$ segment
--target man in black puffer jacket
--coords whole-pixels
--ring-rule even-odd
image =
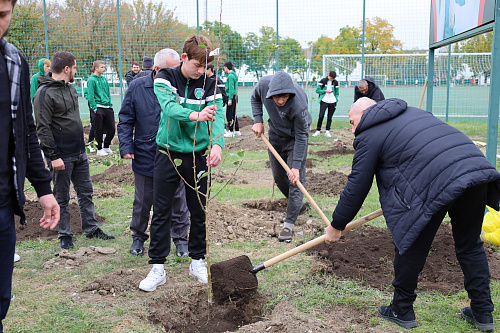
[[[349,109],[349,118],[355,138],[352,170],[333,215],[331,225],[326,230],[326,242],[338,241],[343,229],[356,215],[368,193],[375,174],[384,217],[395,244],[395,257],[394,261],[395,277],[392,283],[395,289],[392,305],[379,307],[379,316],[406,328],[416,327],[413,305],[417,295],[415,291],[419,274],[423,268],[434,237],[446,213],[450,215],[457,258],[464,274],[464,285],[471,300],[470,305],[462,310],[462,317],[482,331],[494,330],[492,312],[494,308],[490,294],[490,275],[487,258],[480,237],[482,222],[486,204],[498,209],[500,174],[466,135],[423,110],[409,106],[401,99],[389,99],[377,103],[369,98],[361,98]]]

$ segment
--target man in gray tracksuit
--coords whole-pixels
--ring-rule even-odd
[[[303,204],[303,195],[296,185],[297,179],[305,185],[307,151],[308,145],[308,134],[312,119],[311,115],[308,111],[308,102],[306,93],[298,84],[294,83],[290,75],[279,70],[276,74],[263,77],[256,85],[251,96],[251,105],[255,123],[251,130],[259,137],[264,133],[263,117],[263,105],[265,106],[269,116],[269,129],[268,133],[270,142],[282,158],[286,161],[292,172],[288,176],[273,154],[269,152],[271,168],[274,180],[278,188],[288,198],[288,203],[284,226],[278,237],[279,241],[291,241],[294,224],[299,214],[307,209]]]

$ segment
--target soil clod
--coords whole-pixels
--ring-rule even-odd
[[[211,265],[211,276],[214,300],[219,303],[229,300],[233,302],[243,302],[251,296],[253,291],[257,290],[258,284],[256,275],[250,272],[253,268],[251,261],[247,256],[244,255]]]

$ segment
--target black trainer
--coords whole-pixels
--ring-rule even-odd
[[[86,238],[90,238],[88,239],[95,238],[99,238],[104,240],[108,240],[116,238],[114,236],[110,236],[105,233],[99,228],[98,227],[95,231],[90,234],[86,235]]]
[[[481,317],[481,321],[477,320],[475,315],[470,307],[466,307],[462,309],[462,313],[461,314],[463,319],[472,324],[480,331],[485,332],[489,332],[494,331],[494,327],[493,318],[491,314],[486,315]]]
[[[67,250],[74,247],[71,236],[64,236],[60,237],[60,247],[61,249],[65,249]]]
[[[415,319],[415,315],[413,310],[408,311],[405,315],[397,314],[392,304],[388,306],[381,305],[378,309],[378,316],[384,319],[394,323],[404,328],[413,328],[417,326],[416,320]]]
[[[283,230],[279,233],[278,238],[279,241],[291,242],[291,241],[293,237],[293,231],[287,228],[283,228]]]
[[[143,247],[144,242],[140,240],[133,240],[133,243],[130,249],[130,253],[137,256],[143,256],[144,254],[144,245]]]

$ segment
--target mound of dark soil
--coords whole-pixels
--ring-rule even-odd
[[[178,291],[159,298],[150,304],[148,319],[155,324],[161,324],[166,332],[178,332],[189,333],[208,332],[212,333],[237,331],[239,327],[262,320],[263,309],[266,301],[259,294],[255,294],[248,298],[246,302],[218,304],[214,303],[210,306],[207,301],[207,295],[206,290],[192,289],[185,295]]]
[[[253,126],[254,122],[254,121],[251,117],[247,116],[240,116],[242,117],[238,117],[238,124],[240,128],[242,128],[248,126]]]
[[[333,155],[339,155],[354,154],[354,150],[348,146],[345,142],[338,140],[340,141],[334,141],[331,148],[327,150],[317,151],[318,152],[311,151],[310,154],[312,154],[325,158],[329,157]]]
[[[91,177],[93,183],[111,183],[117,185],[134,185],[135,181],[134,179],[134,175],[131,164],[127,163],[117,164],[111,166],[104,172],[100,174],[97,174]]]
[[[315,173],[311,171],[306,171],[306,180],[305,187],[311,195],[325,195],[330,197],[334,196],[338,196],[342,191],[347,183],[348,175],[332,170],[325,174],[319,173]]]
[[[43,209],[38,201],[27,201],[24,207],[24,211],[26,216],[27,225],[21,225],[19,222],[19,217],[16,217],[16,233],[17,241],[24,241],[30,239],[35,239],[37,238],[47,240],[58,238],[58,234],[57,227],[52,230],[40,227],[39,221],[43,214]],[[83,233],[79,210],[79,206],[75,203],[69,203],[70,217],[70,227],[73,234],[78,235]],[[96,213],[95,216],[100,225],[106,221],[104,217]]]
[[[285,198],[275,198],[273,199],[265,198],[263,199],[253,199],[247,200],[243,202],[243,206],[246,207],[256,209],[262,211],[269,211],[286,212],[288,203],[288,200]]]
[[[357,280],[377,289],[384,290],[391,285],[393,274],[394,243],[388,230],[369,226],[362,226],[344,234],[340,241],[329,245],[325,243],[312,248],[309,252],[316,253],[321,258],[320,262],[314,264],[312,270],[317,271],[332,273],[340,277]],[[463,274],[455,255],[454,244],[451,231],[451,226],[444,221],[436,235],[424,268],[419,277],[418,289],[427,291],[432,290],[447,294],[452,294],[464,290],[463,283]],[[493,279],[500,279],[500,257],[494,248],[485,243],[485,249],[489,260],[490,270]]]

